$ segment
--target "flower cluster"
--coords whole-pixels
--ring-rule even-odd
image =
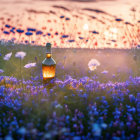
[[[3,111],[0,115],[0,135],[6,139],[18,139],[22,138],[31,139],[72,139],[76,140],[99,139],[127,139],[129,140],[134,139],[138,139],[140,135],[140,123],[138,119],[140,115],[140,77],[132,78],[124,82],[118,82],[114,83],[112,82],[102,83],[98,81],[98,79],[87,77],[82,77],[79,79],[75,79],[68,75],[65,80],[57,79],[53,80],[50,84],[44,85],[40,82],[40,77],[32,77],[32,79],[27,81],[23,80],[18,80],[13,77],[0,76],[0,106]]]

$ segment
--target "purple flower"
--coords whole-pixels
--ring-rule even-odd
[[[0,69],[0,74],[4,72],[4,70]]]
[[[42,31],[38,31],[37,30],[36,35],[42,35],[44,33]]]
[[[29,36],[33,35],[33,33],[28,31],[28,32],[25,33],[25,35]]]
[[[18,29],[16,31],[21,34],[22,32],[23,34],[24,30]]]
[[[134,95],[130,94],[129,96],[130,102],[136,101],[135,100],[135,99]]]
[[[30,32],[30,31],[35,32],[37,30],[34,28],[27,28],[27,31]]]
[[[58,32],[55,32],[55,35],[58,35]]]
[[[68,38],[70,36],[66,35],[62,35],[61,38]]]
[[[139,49],[140,49],[140,45],[135,46]]]
[[[79,136],[75,136],[74,135],[73,140],[81,140],[81,137]]]
[[[105,129],[107,128],[107,124],[106,123],[102,123],[101,126],[104,130]]]
[[[11,26],[7,24],[5,26],[6,28],[10,28]]]
[[[81,38],[81,40],[85,38],[83,37],[79,37],[80,40]]]
[[[30,42],[34,44],[35,42],[36,41],[32,41]]]
[[[140,93],[137,93],[137,98],[139,102],[140,100]]]
[[[6,87],[2,86],[0,88],[0,96],[4,96],[4,92],[5,88]]]
[[[25,40],[26,45],[29,41],[27,40]]]
[[[121,20],[123,19],[118,18],[117,18],[114,20],[119,22],[124,20]]]
[[[27,131],[26,128],[22,127],[18,130],[18,132],[19,134],[24,135],[25,135]]]
[[[14,33],[16,32],[12,29],[11,28],[10,32]]]
[[[10,33],[11,32],[5,31],[3,31],[4,34],[9,35]]]
[[[60,16],[61,19],[65,17],[66,16]]]
[[[67,17],[67,18],[64,19],[67,20],[67,21],[71,19]]]
[[[100,73],[104,74],[108,74],[108,72],[109,71],[105,70]]]
[[[55,105],[55,108],[63,108],[63,106],[59,104]]]
[[[51,36],[51,34],[49,33],[46,34],[49,36]]]
[[[100,33],[96,31],[92,31],[93,34],[98,34]]]
[[[68,42],[73,43],[71,42],[75,42],[75,40],[68,40]]]
[[[3,139],[8,140],[13,140],[13,137],[9,135],[8,135]]]

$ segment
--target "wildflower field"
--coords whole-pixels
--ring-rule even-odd
[[[92,140],[140,140],[140,4],[139,0],[61,0],[0,0],[0,140]],[[50,55],[54,58],[53,65],[53,75],[55,78],[46,83],[43,82],[44,76],[42,71],[45,63],[43,58],[48,58],[52,60]],[[46,52],[46,43],[49,44]],[[51,52],[51,44],[52,46],[52,55]]]
[[[7,140],[16,139],[67,139],[82,140],[103,139],[110,140],[108,139],[117,140],[134,139],[139,140],[140,134],[140,75],[140,50],[115,50],[111,49],[103,50],[73,49],[53,49],[53,58],[57,61],[56,74],[56,78],[48,84],[44,85],[42,82],[42,74],[41,63],[45,56],[44,52],[46,48],[44,47],[25,45],[17,45],[8,44],[0,46],[0,54],[1,52],[0,61],[0,112],[0,137]],[[97,67],[92,71],[92,65]]]

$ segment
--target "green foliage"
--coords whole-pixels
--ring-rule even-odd
[[[136,76],[140,75],[140,50],[135,51],[131,50],[113,50],[109,49],[105,50],[98,50],[78,49],[74,52],[73,49],[54,49],[54,47],[52,51],[53,53],[53,57],[56,61],[57,62],[56,73],[56,77],[64,77],[64,79],[67,74],[73,75],[75,78],[83,76],[88,76],[92,77],[92,76],[96,75],[99,77],[100,81],[104,81],[105,82],[109,80],[114,81],[123,81],[127,79],[129,74],[132,73],[131,75]],[[19,51],[23,51],[27,53],[27,54],[21,62],[21,64],[22,78],[27,79],[29,79],[31,75],[32,76],[38,75],[40,74],[42,70],[41,68],[41,64],[45,57],[46,48],[38,46],[20,45],[11,46],[10,44],[6,46],[0,46],[0,48],[2,56],[0,56],[0,68],[4,70],[5,71],[2,75],[13,76],[19,78],[20,78],[20,59],[15,57],[15,53]],[[102,64],[94,71],[89,71],[88,64],[89,60],[93,58],[98,60]],[[26,69],[25,70],[24,65],[32,62],[36,62],[38,67],[30,69]],[[4,61],[3,58],[5,54],[10,53],[8,52],[13,52],[11,59],[8,61]],[[109,71],[108,72],[108,74],[101,74],[101,72],[105,70]],[[136,62],[133,58],[134,54],[134,52],[137,57],[137,58]],[[112,74],[116,74],[116,77],[112,78]]]

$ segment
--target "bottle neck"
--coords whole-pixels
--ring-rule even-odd
[[[51,58],[51,53],[47,53],[49,54],[46,54],[46,58]]]

